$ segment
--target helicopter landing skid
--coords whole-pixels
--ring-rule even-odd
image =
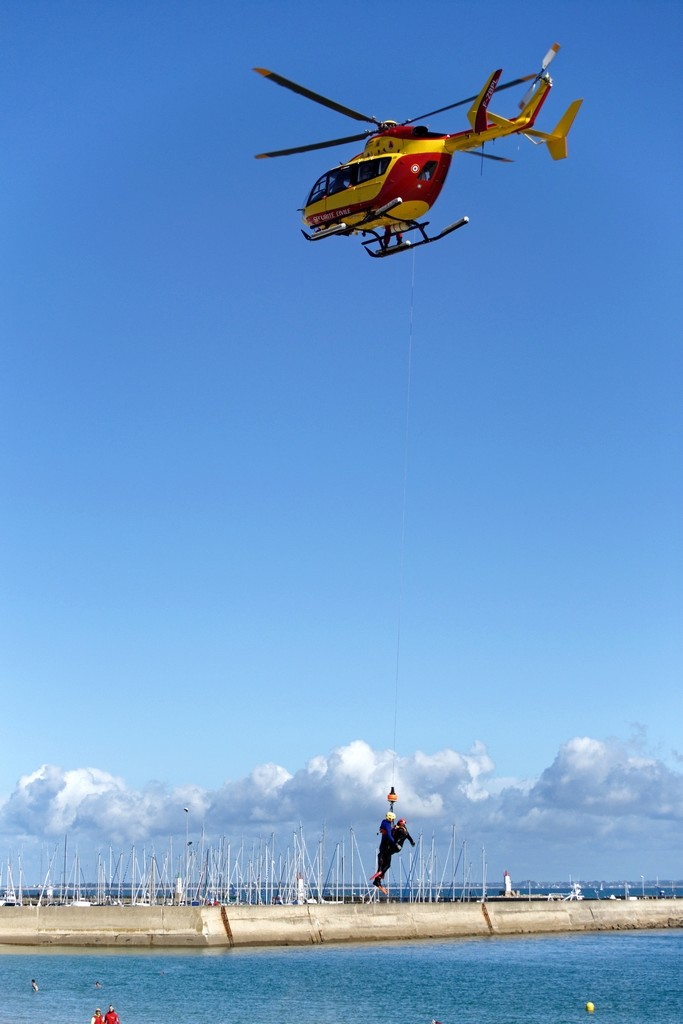
[[[430,237],[426,230],[428,223],[410,222],[407,230],[418,230],[422,237],[417,242],[402,241],[402,233],[386,236],[372,229],[369,233],[374,237],[362,243],[368,255],[374,258],[382,258],[417,248],[437,241],[469,223],[469,218],[466,216],[444,228],[438,235]],[[392,239],[396,239],[396,244],[390,244]],[[376,243],[376,248],[370,248]]]
[[[349,230],[346,223],[342,222],[328,227],[318,228],[312,233],[308,233],[302,230],[302,235],[309,241],[316,241],[326,237],[341,234],[348,234]]]

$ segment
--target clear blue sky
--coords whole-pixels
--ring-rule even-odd
[[[91,770],[119,779],[125,808],[156,781],[169,808],[159,831],[174,830],[173,808],[196,793],[197,817],[268,764],[307,784],[288,807],[294,821],[331,815],[373,832],[390,781],[394,739],[403,787],[424,830],[467,820],[477,842],[481,807],[495,804],[505,833],[510,796],[563,785],[568,835],[585,834],[588,803],[606,808],[595,831],[621,838],[575,864],[521,829],[513,870],[520,876],[532,860],[578,875],[598,861],[607,874],[680,874],[681,758],[683,575],[680,295],[681,269],[680,3],[457,3],[368,5],[349,0],[337,21],[311,3],[9,2],[2,10],[2,231],[0,671],[3,693],[0,837],[7,848],[74,828],[96,837],[113,811],[107,782],[96,821],[82,806],[98,787]],[[585,97],[562,163],[523,140],[496,144],[511,166],[458,157],[430,221],[436,229],[467,213],[469,227],[416,255],[371,262],[354,239],[305,243],[296,211],[316,177],[355,147],[257,163],[254,153],[351,133],[359,126],[259,78],[249,69],[263,65],[352,107],[399,121],[475,93],[496,66],[512,77],[532,72],[555,39],[563,47],[551,68],[555,85],[537,126],[551,130],[571,100]],[[347,778],[343,751],[354,764],[356,803],[319,807],[308,761],[321,757],[334,794]],[[216,830],[247,827],[251,811],[230,796]],[[52,765],[50,799],[17,780]],[[461,109],[432,120],[434,130],[459,131],[466,115]],[[517,97],[509,91],[491,109],[512,115]],[[145,839],[148,813],[121,835]],[[653,836],[651,852],[635,854],[641,833]],[[470,781],[444,768],[454,759]],[[410,416],[405,430],[410,351]]]

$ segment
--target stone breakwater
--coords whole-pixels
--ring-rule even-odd
[[[32,906],[0,908],[0,944],[28,946],[198,948],[299,945],[327,943],[380,942],[617,930],[683,928],[683,902],[675,899],[620,901],[529,901],[513,899],[498,902],[431,904],[427,903],[309,904],[292,906],[252,905],[182,907],[166,906]]]

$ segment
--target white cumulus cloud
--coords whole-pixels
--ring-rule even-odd
[[[293,774],[277,764],[259,764],[241,779],[228,780],[213,791],[196,786],[176,789],[156,780],[137,790],[98,768],[65,768],[45,764],[21,777],[0,811],[0,838],[7,849],[23,848],[26,856],[66,835],[82,850],[116,844],[154,844],[201,828],[207,837],[257,838],[276,833],[285,844],[292,831],[302,826],[313,836],[323,828],[332,839],[341,840],[352,827],[372,859],[379,819],[385,810],[388,787],[395,781],[400,810],[409,820],[410,832],[447,843],[454,832],[472,848],[485,845],[488,856],[520,877],[623,877],[683,875],[679,840],[683,823],[683,774],[644,754],[639,744],[583,736],[569,739],[537,779],[516,781],[497,776],[493,759],[482,742],[463,753],[450,749],[401,757],[358,740],[315,756]]]

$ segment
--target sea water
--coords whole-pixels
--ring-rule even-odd
[[[435,1018],[446,1024],[680,1024],[683,1020],[683,931],[660,931],[575,934],[550,936],[244,950],[170,952],[27,950],[0,946],[0,1024],[21,1024],[38,1021],[59,1024],[88,1024],[95,1008],[114,1004],[123,1024],[215,1024],[222,1021],[232,1024],[362,1024],[429,1024]],[[31,989],[32,978],[38,982],[38,993]],[[594,1013],[587,1012],[586,1003],[594,1004]]]

